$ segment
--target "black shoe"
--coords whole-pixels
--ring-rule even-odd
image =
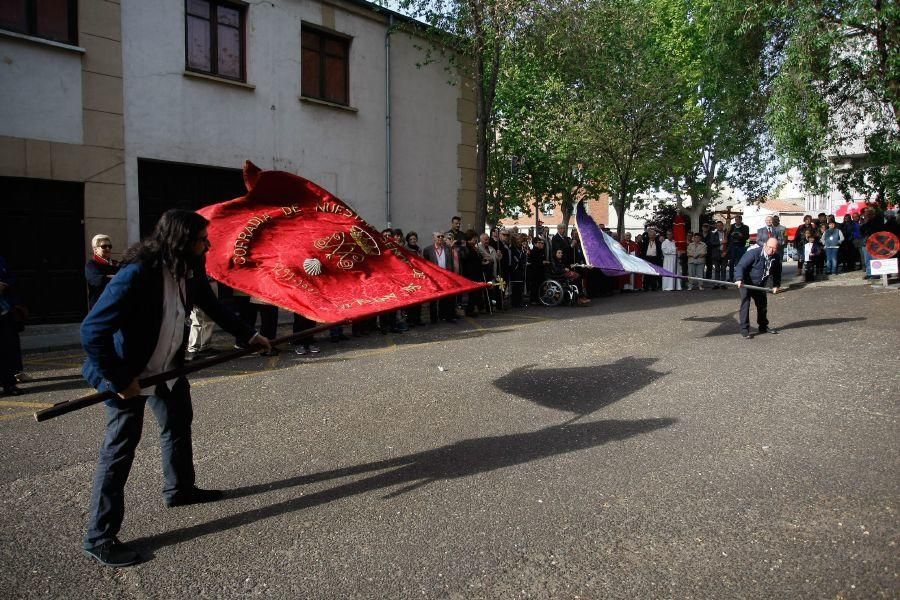
[[[141,558],[137,552],[128,546],[122,543],[116,538],[110,540],[89,548],[83,548],[83,552],[87,555],[95,559],[102,564],[111,567],[123,567],[133,565],[139,562]]]
[[[743,339],[747,340],[752,339],[752,335],[748,332],[741,332],[741,335]]]
[[[19,396],[25,393],[19,388],[15,385],[10,385],[8,386],[4,386],[2,395],[7,396]]]
[[[165,500],[166,506],[170,508],[187,505],[212,502],[220,500],[224,497],[224,493],[220,490],[206,490],[194,487],[189,490],[184,492],[177,492],[171,497]]]
[[[764,329],[760,329],[759,332],[761,334],[777,334],[780,332],[776,329],[771,328],[768,328]]]

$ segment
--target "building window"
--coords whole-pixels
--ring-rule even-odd
[[[242,4],[217,0],[186,0],[186,68],[191,71],[201,72],[225,78],[244,81],[246,77],[245,60],[245,31],[246,7]]]
[[[349,105],[349,54],[350,38],[303,26],[301,33],[301,92],[302,96],[319,99],[344,105]]]
[[[70,44],[77,44],[77,0],[0,0],[0,28],[33,36]]]

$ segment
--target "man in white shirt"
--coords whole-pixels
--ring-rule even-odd
[[[138,553],[117,539],[124,516],[124,489],[142,432],[145,404],[149,404],[160,426],[160,441],[164,478],[163,497],[168,507],[220,500],[222,491],[196,488],[192,455],[191,424],[193,417],[189,384],[183,375],[152,387],[141,387],[139,380],[178,368],[184,359],[188,315],[195,304],[206,312],[214,321],[242,341],[270,350],[269,340],[255,332],[219,303],[210,289],[200,258],[209,248],[205,218],[191,211],[169,210],[161,218],[150,237],[126,252],[124,268],[112,279],[80,327],[86,359],[82,374],[97,391],[115,391],[118,398],[106,402],[106,431],[95,474],[88,527],[83,544],[84,552],[104,565],[118,567],[134,564],[140,560]]]

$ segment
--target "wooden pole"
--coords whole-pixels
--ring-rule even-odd
[[[737,284],[732,282],[715,280],[696,277],[688,276],[681,276],[680,278],[704,282],[708,282],[717,285],[722,285],[737,286]],[[762,291],[770,293],[774,293],[772,288],[758,286],[747,284],[743,284],[741,287],[748,289]]]
[[[259,350],[252,348],[234,349],[206,359],[192,361],[181,367],[142,379],[138,382],[141,388],[151,387],[178,377],[230,361]],[[34,413],[35,420],[41,422],[111,399],[118,399],[118,393],[111,391],[97,393],[71,400],[57,403],[50,407]],[[338,324],[333,323],[320,325],[300,332],[278,338],[270,341],[272,347],[303,338],[330,329]]]

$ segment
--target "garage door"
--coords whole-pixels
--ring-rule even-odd
[[[84,184],[26,178],[0,177],[0,255],[4,256],[18,279],[18,291],[30,311],[29,323],[60,323],[80,321],[86,313],[87,305],[84,272]]]

